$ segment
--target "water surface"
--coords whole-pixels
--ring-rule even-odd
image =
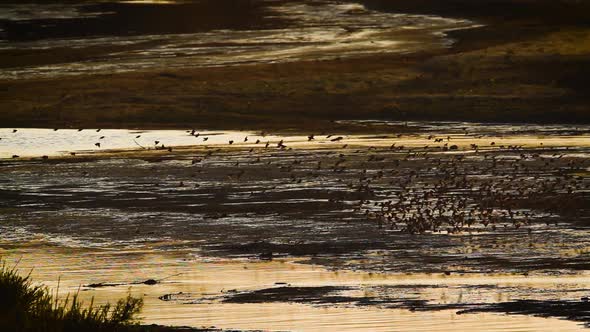
[[[414,52],[420,50],[449,47],[453,41],[445,36],[445,31],[473,26],[469,21],[432,16],[410,15],[399,13],[386,13],[369,10],[360,4],[325,0],[302,1],[262,1],[261,17],[251,18],[262,22],[258,24],[246,21],[243,26],[220,22],[201,27],[187,28],[175,26],[174,15],[187,15],[181,11],[195,11],[195,15],[203,15],[198,6],[194,8],[184,2],[124,2],[114,5],[97,4],[75,5],[41,5],[19,4],[1,5],[0,28],[4,28],[5,40],[0,39],[0,53],[8,56],[6,63],[0,71],[0,79],[17,79],[78,74],[109,73],[150,69],[161,69],[283,62],[305,60],[322,60],[374,54]],[[164,22],[154,22],[153,26],[137,23],[133,17],[170,9],[170,18]],[[17,58],[14,66],[10,64],[14,55],[42,51],[40,59],[32,58],[30,65]],[[27,30],[38,31],[39,38],[29,37],[16,31]],[[79,36],[75,33],[78,24],[82,30],[89,25],[92,29]],[[120,15],[130,15],[129,22],[124,24]],[[108,25],[121,24],[120,33]],[[73,31],[65,38],[61,32],[65,30]],[[197,16],[196,20],[211,20],[205,16]],[[76,55],[69,57],[63,55],[68,52]],[[160,33],[157,29],[158,24],[162,25]],[[146,22],[153,18],[145,17]],[[210,15],[221,15],[216,12]]]

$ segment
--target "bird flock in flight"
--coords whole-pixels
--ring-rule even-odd
[[[287,176],[289,183],[304,186],[312,180],[335,179],[342,189],[334,190],[326,199],[329,208],[341,210],[385,229],[402,231],[414,234],[432,232],[458,233],[466,231],[495,231],[499,228],[519,228],[529,226],[536,220],[552,221],[551,214],[565,208],[571,208],[573,203],[590,192],[588,177],[582,175],[590,166],[589,159],[570,155],[570,148],[544,147],[505,146],[492,141],[485,148],[474,144],[454,144],[452,136],[424,135],[429,144],[422,146],[404,146],[400,135],[394,135],[387,145],[365,146],[346,141],[346,137],[324,133],[307,135],[307,142],[327,143],[315,145],[315,153],[299,154],[282,139],[274,142],[265,139],[267,133],[261,132],[258,137],[246,136],[242,139],[231,138],[225,146],[218,144],[190,152],[190,166],[205,166],[206,160],[215,154],[222,158],[224,153],[232,149],[242,151],[247,161],[240,159],[233,164],[234,171],[228,175],[227,181],[241,182],[252,172],[263,172],[265,168],[274,167]],[[151,149],[172,153],[173,148],[156,139]],[[186,132],[206,144],[209,138],[193,129]],[[94,146],[100,148],[105,136],[101,136]],[[264,194],[265,190],[251,196]]]

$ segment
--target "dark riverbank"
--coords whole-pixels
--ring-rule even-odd
[[[449,34],[457,40],[453,48],[402,55],[382,55],[327,61],[303,61],[280,64],[174,70],[0,82],[1,122],[4,126],[39,127],[191,127],[232,129],[309,130],[347,130],[331,121],[341,119],[443,120],[461,120],[490,122],[589,123],[590,31],[586,19],[588,2],[510,1],[488,1],[471,4],[467,1],[440,2],[364,1],[371,8],[382,8],[393,11],[463,17],[485,24],[483,28],[454,31]]]

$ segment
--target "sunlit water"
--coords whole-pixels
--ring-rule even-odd
[[[54,39],[14,43],[0,40],[0,51],[15,50],[31,52],[61,48],[81,49],[100,46],[133,46],[128,49],[94,56],[91,60],[77,62],[68,61],[58,64],[0,69],[0,79],[14,79],[91,73],[124,72],[144,69],[215,66],[245,64],[285,62],[300,60],[321,60],[381,53],[402,53],[434,48],[448,47],[453,41],[445,36],[445,31],[473,26],[470,21],[429,16],[384,13],[368,10],[359,4],[321,0],[298,3],[294,2],[282,4],[269,3],[270,15],[288,19],[294,22],[285,28],[241,31],[223,30],[185,34],[168,34],[129,36],[92,36],[82,39]],[[13,21],[39,19],[97,17],[110,14],[83,11],[81,6],[11,4],[0,6],[0,18]]]
[[[274,147],[281,141],[288,145],[309,148],[325,148],[342,146],[344,144],[364,146],[388,146],[394,143],[412,147],[432,145],[432,136],[443,138],[452,137],[453,143],[465,149],[472,144],[479,144],[482,148],[489,147],[492,141],[496,145],[555,146],[590,147],[590,127],[585,125],[542,125],[487,124],[456,122],[441,123],[409,122],[357,121],[356,123],[368,125],[395,126],[388,135],[323,135],[309,142],[308,135],[281,135],[247,131],[221,131],[199,130],[158,130],[95,129],[58,129],[0,128],[0,158],[10,158],[14,155],[21,157],[66,156],[73,152],[78,153],[101,152],[113,150],[152,150],[165,147],[230,147],[229,142],[233,141],[231,147],[251,148],[260,147],[268,143]],[[399,126],[407,126],[401,133]],[[332,141],[341,136],[342,140]]]
[[[277,303],[265,304],[239,304],[223,303],[214,299],[230,292],[252,290],[270,287],[279,287],[275,283],[285,283],[294,286],[351,286],[369,290],[373,287],[404,286],[394,292],[399,298],[426,299],[435,303],[466,303],[470,301],[491,302],[519,298],[534,288],[538,298],[552,298],[552,292],[558,292],[562,299],[579,296],[575,291],[569,295],[560,291],[565,288],[582,289],[587,286],[585,275],[562,277],[527,277],[507,275],[464,275],[449,276],[420,274],[371,274],[360,272],[333,272],[317,266],[296,264],[288,262],[261,262],[242,260],[208,260],[187,254],[166,255],[137,252],[76,252],[45,248],[46,251],[27,249],[12,251],[0,251],[11,265],[18,260],[22,271],[33,268],[33,277],[56,289],[59,280],[60,295],[77,291],[81,285],[104,282],[125,283],[140,282],[150,278],[163,279],[159,285],[125,285],[93,289],[82,287],[81,297],[87,301],[93,296],[98,304],[122,297],[128,292],[144,298],[145,307],[142,313],[144,323],[247,329],[259,329],[271,331],[491,331],[578,331],[584,329],[579,323],[526,316],[509,316],[502,314],[468,314],[458,315],[452,310],[411,312],[407,310],[372,307],[337,306]],[[160,296],[182,292],[180,301],[161,301]],[[358,296],[363,296],[368,291],[360,291]],[[489,287],[491,283],[498,287]]]

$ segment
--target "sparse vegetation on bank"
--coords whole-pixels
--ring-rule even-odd
[[[137,329],[137,315],[143,306],[143,300],[129,295],[125,298],[118,300],[115,304],[95,305],[91,302],[87,305],[80,301],[77,294],[67,296],[62,300],[48,288],[42,285],[35,285],[29,275],[22,276],[15,267],[8,267],[4,261],[0,267],[0,331],[46,331],[50,332],[73,331],[129,331]]]

